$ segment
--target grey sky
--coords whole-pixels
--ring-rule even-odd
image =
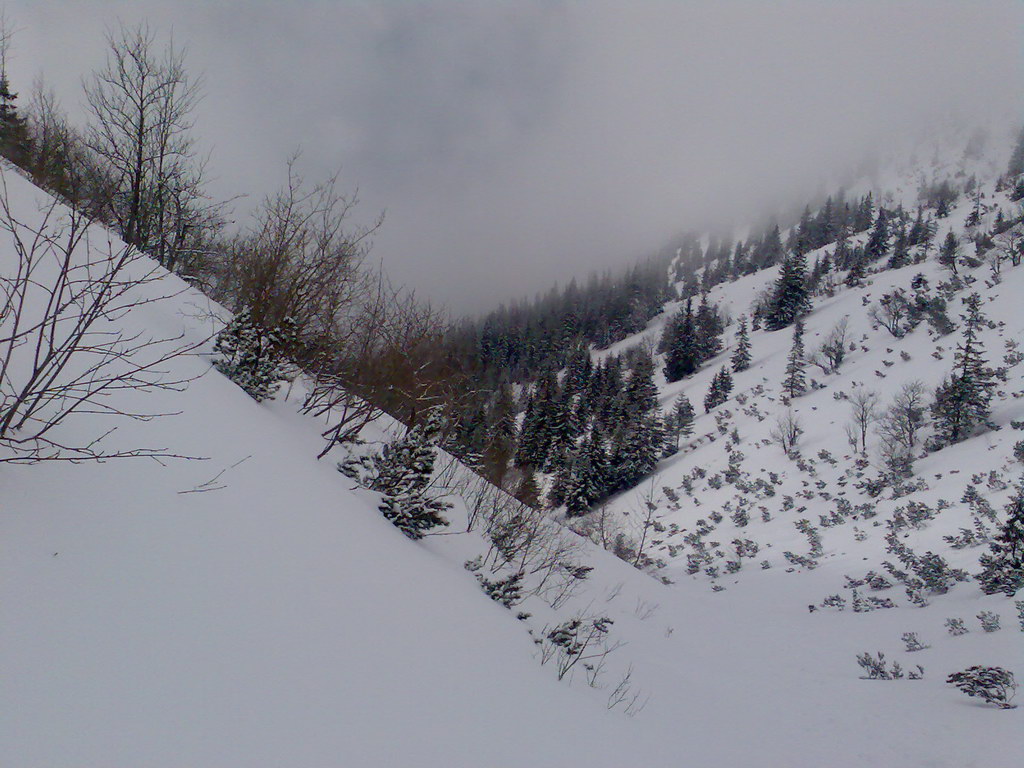
[[[224,197],[246,192],[257,198],[280,182],[285,156],[301,146],[305,169],[314,177],[340,167],[344,188],[359,187],[363,218],[388,211],[373,252],[397,279],[458,311],[474,311],[596,269],[626,265],[682,230],[724,216],[737,218],[809,195],[826,178],[890,135],[902,135],[950,113],[984,114],[999,110],[1020,114],[1024,4],[1013,2],[750,1],[630,2],[398,2],[179,2],[148,0],[129,2],[23,0],[6,4],[17,33],[9,65],[15,88],[27,93],[32,76],[41,71],[71,112],[79,106],[79,78],[104,57],[103,25],[148,19],[156,30],[188,45],[190,69],[205,74],[206,88],[196,127],[212,151],[213,192]]]

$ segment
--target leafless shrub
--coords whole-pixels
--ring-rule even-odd
[[[793,411],[788,410],[778,416],[775,422],[775,426],[770,430],[770,436],[773,442],[779,445],[787,455],[793,453],[803,432],[799,418]]]
[[[848,316],[843,316],[832,328],[819,347],[809,357],[810,362],[821,369],[826,374],[838,371],[845,359],[849,320]]]
[[[156,337],[120,329],[118,321],[134,309],[170,298],[159,283],[164,273],[134,248],[116,243],[82,213],[52,201],[38,211],[39,224],[21,221],[12,209],[5,179],[0,178],[0,235],[7,235],[15,258],[6,260],[0,273],[0,442],[10,452],[1,461],[82,460],[137,456],[156,457],[170,455],[157,449],[106,450],[99,444],[112,429],[85,442],[66,443],[57,429],[75,415],[120,416],[144,421],[161,415],[126,409],[123,398],[112,397],[127,390],[151,391],[183,388],[189,379],[171,377],[165,369],[168,362],[197,348],[180,337]]]

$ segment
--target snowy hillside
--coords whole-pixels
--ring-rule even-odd
[[[949,278],[933,252],[923,262],[866,276],[864,284],[817,298],[805,324],[809,351],[843,318],[849,318],[847,358],[837,373],[807,370],[815,385],[791,404],[804,432],[788,456],[773,437],[792,330],[751,332],[753,365],[737,374],[730,398],[706,416],[699,405],[714,373],[729,360],[730,348],[689,379],[659,387],[663,407],[686,391],[700,414],[679,453],[661,462],[654,480],[613,500],[608,510],[633,531],[650,511],[661,583],[580,537],[551,528],[560,548],[551,568],[532,570],[526,598],[509,610],[488,598],[464,562],[493,555],[480,526],[468,533],[467,471],[451,464],[437,486],[452,493],[449,534],[411,542],[377,512],[379,498],[336,470],[340,450],[318,462],[321,426],[296,412],[301,384],[260,405],[212,368],[209,338],[219,327],[217,308],[168,274],[151,289],[172,297],[134,309],[115,321],[128,333],[183,334],[198,350],[168,362],[167,379],[191,380],[185,389],[114,393],[113,406],[166,416],[146,421],[84,416],[63,426],[62,440],[81,443],[118,427],[105,441],[114,450],[152,449],[184,457],[0,465],[0,763],[13,766],[617,766],[639,764],[808,766],[1010,766],[1024,753],[1024,708],[1002,711],[966,698],[944,682],[947,675],[977,663],[1005,667],[1024,679],[1024,640],[1012,599],[982,593],[972,579],[912,606],[900,586],[876,590],[877,579],[858,586],[857,599],[846,581],[884,572],[889,526],[915,553],[940,552],[952,567],[975,573],[982,546],[954,548],[942,539],[981,523],[995,529],[981,502],[961,502],[970,484],[1000,519],[1022,467],[1012,454],[1024,416],[1024,371],[1015,344],[1024,339],[1024,268],[1004,264],[997,283],[986,264],[960,267],[965,285],[949,295],[949,317],[957,318],[963,297],[978,290],[989,322],[980,335],[990,365],[1007,367],[992,406],[993,429],[917,459],[913,479],[875,491],[863,483],[880,474],[874,426],[862,456],[844,435],[854,391],[872,390],[884,408],[904,383],[919,378],[931,391],[950,370],[961,331],[933,336],[925,322],[900,338],[872,325],[868,307],[921,272],[933,287]],[[573,668],[550,637],[574,618],[598,627],[593,662]],[[738,318],[777,274],[769,269],[714,288],[711,298]],[[924,679],[865,681],[856,655],[879,651]],[[38,216],[44,195],[8,171],[11,203],[22,221]],[[999,208],[1014,208],[991,174],[982,177],[987,227]],[[973,201],[961,200],[935,233],[962,232]],[[369,428],[370,451],[396,429],[382,421]],[[1000,615],[1001,630],[986,633],[975,616],[985,610]],[[907,653],[900,636],[909,631],[930,648]],[[5,276],[16,260],[5,238],[0,253]],[[951,637],[943,623],[961,618],[970,632]],[[656,339],[672,306],[645,333]]]

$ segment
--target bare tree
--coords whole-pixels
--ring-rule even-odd
[[[125,241],[155,257],[163,266],[174,268],[190,237],[197,235],[211,216],[202,203],[202,162],[198,160],[191,132],[193,113],[200,97],[201,79],[190,77],[185,68],[185,53],[171,42],[162,53],[155,52],[155,35],[145,23],[132,27],[122,27],[107,34],[108,51],[106,65],[83,83],[92,122],[86,133],[86,146],[100,157],[113,176],[116,192],[109,201],[109,213]]]
[[[52,201],[38,212],[39,224],[22,221],[11,207],[5,179],[0,176],[0,234],[9,236],[13,258],[3,260],[0,270],[0,444],[7,449],[0,461],[81,460],[131,456],[160,456],[169,454],[155,449],[106,450],[100,443],[112,430],[102,432],[84,443],[65,441],[59,428],[74,415],[118,416],[146,420],[161,414],[127,410],[117,393],[130,390],[180,389],[188,382],[165,372],[166,363],[198,346],[183,342],[181,337],[159,337],[123,330],[119,322],[129,311],[170,297],[158,285],[162,272],[133,248],[115,242],[88,221],[82,213]]]
[[[911,306],[905,295],[904,289],[897,289],[884,295],[877,304],[872,305],[868,313],[870,318],[877,324],[883,327],[894,337],[901,338],[911,329],[910,314]]]
[[[994,247],[990,252],[990,256],[993,272],[997,274],[1001,271],[1001,263],[1003,259],[1010,259],[1012,266],[1019,266],[1024,250],[1024,234],[1018,224],[993,238]]]
[[[770,438],[783,449],[787,456],[793,453],[803,432],[799,418],[792,410],[788,410],[778,415],[774,426],[770,431]]]
[[[923,383],[915,380],[905,384],[895,396],[892,404],[879,419],[877,430],[882,442],[882,450],[883,458],[890,469],[902,474],[909,472],[913,459],[914,450],[918,443],[918,436],[925,423],[925,414],[927,391]]]
[[[845,359],[849,320],[849,316],[843,316],[831,329],[821,344],[811,355],[809,359],[811,363],[818,367],[826,374],[838,371]]]
[[[851,408],[851,421],[845,429],[852,448],[865,454],[867,436],[872,426],[878,418],[877,406],[879,398],[877,393],[860,387],[854,390],[853,394],[849,397]]]

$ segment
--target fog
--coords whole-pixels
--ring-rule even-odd
[[[394,279],[456,312],[475,312],[599,269],[626,266],[688,228],[737,221],[803,200],[869,151],[948,117],[1021,113],[1023,6],[1016,2],[868,2],[727,2],[469,2],[133,2],[24,0],[6,3],[9,22],[17,31],[7,66],[13,87],[27,96],[33,76],[41,72],[72,115],[80,115],[80,77],[103,62],[103,26],[148,20],[155,31],[188,46],[188,66],[205,77],[205,98],[196,114],[196,129],[210,154],[211,192],[220,198],[249,194],[234,205],[238,217],[282,180],[285,157],[301,147],[303,170],[314,179],[340,168],[342,188],[359,190],[358,218],[369,221],[383,209],[387,217],[372,250]]]

